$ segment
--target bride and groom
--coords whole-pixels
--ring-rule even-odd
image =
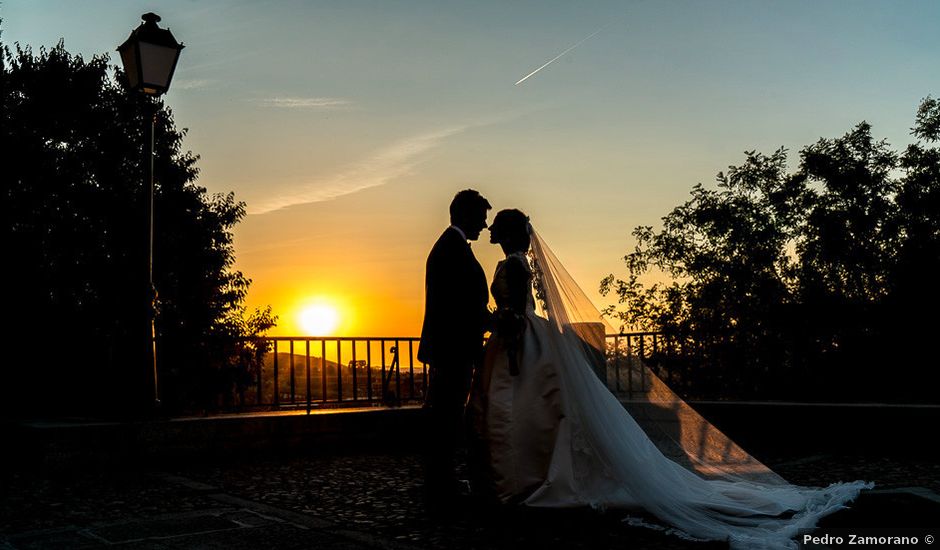
[[[630,398],[622,403],[602,381],[607,323],[519,210],[500,210],[489,229],[491,242],[500,246],[506,256],[498,265],[490,288],[498,309],[489,313],[486,278],[470,247],[485,227],[490,204],[476,190],[458,192],[450,206],[451,224],[436,242],[427,260],[425,315],[418,355],[429,367],[426,489],[432,506],[456,494],[455,452],[464,427],[469,425],[468,460],[475,491],[506,504],[539,507],[590,507],[645,511],[676,535],[691,539],[728,541],[733,548],[797,548],[793,537],[815,526],[819,519],[845,506],[871,484],[858,481],[819,488],[792,485],[755,459],[690,408],[642,363],[631,369]],[[485,331],[492,332],[484,349],[482,344]],[[643,519],[629,518],[634,524],[645,524]]]

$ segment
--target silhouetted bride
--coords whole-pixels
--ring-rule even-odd
[[[672,533],[693,539],[727,540],[733,548],[796,548],[793,539],[800,529],[813,528],[820,518],[841,508],[871,484],[858,481],[821,488],[793,486],[737,446],[678,397],[649,369],[638,363],[633,366],[632,392],[626,408],[594,373],[604,364],[604,334],[610,327],[528,223],[528,218],[518,210],[499,211],[490,229],[492,242],[500,244],[507,257],[498,264],[491,288],[497,305],[496,326],[486,350],[484,365],[474,379],[468,413],[486,451],[491,489],[502,502],[541,507],[579,507],[643,509],[672,527]]]

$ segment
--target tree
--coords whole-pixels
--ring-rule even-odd
[[[15,326],[10,336],[11,360],[4,363],[4,375],[12,378],[4,404],[19,407],[35,404],[78,412],[124,411],[147,401],[143,393],[149,373],[145,355],[148,326],[146,156],[149,152],[150,113],[156,110],[154,279],[159,293],[157,324],[158,352],[164,399],[171,408],[192,405],[210,376],[210,340],[262,332],[275,323],[269,308],[255,312],[251,325],[237,322],[247,314],[242,304],[251,281],[232,267],[234,256],[231,228],[245,215],[245,207],[230,194],[209,196],[196,182],[198,157],[181,149],[185,130],[176,130],[171,112],[159,101],[128,90],[122,72],[109,66],[106,55],[87,61],[69,54],[61,43],[36,55],[29,49],[3,47],[0,89],[2,108],[1,146],[5,156],[0,211],[0,240],[9,259],[11,310]]]
[[[940,103],[928,97],[921,105],[912,134],[919,140],[900,155],[873,138],[869,124],[862,122],[841,138],[823,139],[800,150],[798,170],[788,175],[784,148],[769,155],[747,151],[744,163],[717,175],[717,191],[696,184],[688,201],[665,216],[660,232],[647,225],[636,229],[637,248],[625,257],[629,276],[624,280],[610,275],[601,282],[602,293],[614,293],[626,309],[607,309],[629,327],[662,331],[684,351],[664,354],[658,358],[688,395],[754,398],[851,399],[936,399],[928,393],[915,391],[937,375],[920,360],[928,354],[929,330],[916,322],[925,305],[934,308],[940,305],[935,279],[940,265],[940,152],[930,146],[940,134]],[[672,281],[645,286],[638,281],[654,269]],[[903,376],[893,365],[905,365]]]

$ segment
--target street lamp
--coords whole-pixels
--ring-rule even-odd
[[[156,25],[162,19],[154,13],[147,13],[141,16],[143,21],[118,48],[129,84],[132,88],[151,96],[158,96],[168,91],[180,53],[184,46],[176,41],[169,29],[161,29]],[[151,344],[149,350],[153,372],[153,394],[155,406],[160,404],[156,358],[155,311],[157,294],[153,279],[154,205],[154,140],[157,105],[152,103],[153,108],[150,123],[150,156],[148,165],[149,177],[148,214],[149,228],[148,251],[148,273],[150,297],[149,312]]]
[[[135,29],[128,38],[118,49],[131,87],[151,95],[157,96],[168,90],[180,53],[184,46],[176,41],[169,29],[161,29],[156,25],[162,19],[154,13],[148,13],[141,16],[144,22]]]

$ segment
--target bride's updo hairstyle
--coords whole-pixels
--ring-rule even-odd
[[[529,248],[531,240],[529,228],[529,218],[521,211],[517,209],[506,209],[497,213],[491,227],[491,232],[495,232],[496,240],[503,248],[506,253],[527,252]]]

